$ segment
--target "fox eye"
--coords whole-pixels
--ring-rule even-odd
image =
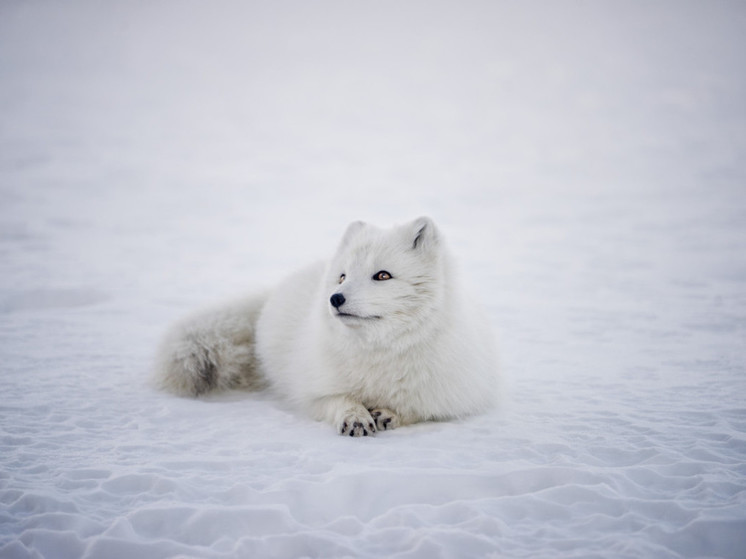
[[[338,282],[340,284],[344,282],[346,278],[346,276],[344,273],[340,275]]]
[[[373,277],[374,280],[379,281],[385,281],[391,279],[392,279],[392,277],[390,273],[382,270],[382,271],[377,272]]]

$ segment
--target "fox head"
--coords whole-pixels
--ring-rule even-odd
[[[441,238],[431,218],[421,217],[407,224],[389,229],[381,229],[363,222],[355,222],[349,225],[327,270],[325,281],[327,288],[328,310],[333,320],[348,328],[395,335],[422,325],[440,304],[443,294],[445,266]]]

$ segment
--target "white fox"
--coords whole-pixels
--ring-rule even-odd
[[[157,358],[156,379],[160,386],[178,394],[196,396],[209,390],[234,388],[259,389],[266,387],[312,417],[332,423],[341,435],[364,436],[414,422],[458,418],[488,410],[496,403],[498,392],[498,368],[493,334],[473,295],[461,290],[439,232],[430,218],[424,217],[402,226],[384,230],[362,222],[350,223],[332,260],[302,269],[268,292],[193,316],[176,325],[163,342]]]

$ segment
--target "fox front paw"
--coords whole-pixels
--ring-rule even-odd
[[[373,436],[376,431],[375,423],[369,414],[367,418],[357,414],[350,414],[341,421],[338,426],[338,431],[340,435],[353,437],[368,436]]]
[[[369,410],[374,422],[377,430],[379,431],[392,430],[399,426],[400,422],[398,415],[394,412],[386,408],[378,408]]]

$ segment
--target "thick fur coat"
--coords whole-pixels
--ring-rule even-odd
[[[493,335],[473,293],[463,292],[437,227],[428,217],[386,230],[360,222],[350,224],[332,260],[304,268],[267,292],[192,316],[174,326],[160,347],[155,374],[160,386],[182,395],[198,395],[213,389],[270,387],[277,395],[314,418],[332,423],[342,435],[362,436],[420,421],[457,418],[485,411],[496,403],[499,382]]]

